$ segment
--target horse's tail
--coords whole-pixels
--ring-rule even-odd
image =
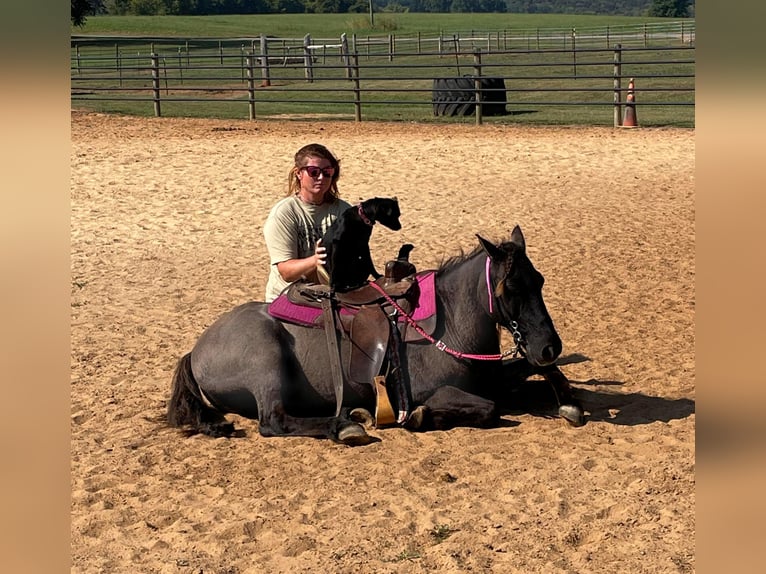
[[[179,360],[173,376],[171,397],[168,404],[167,421],[170,426],[177,427],[188,427],[190,434],[200,433],[215,437],[230,436],[234,433],[233,423],[227,422],[223,414],[213,408],[203,399],[198,385],[191,370],[191,353],[187,353]]]

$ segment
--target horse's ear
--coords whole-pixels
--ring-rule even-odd
[[[476,235],[482,247],[489,257],[494,261],[503,261],[507,256],[506,252],[499,248],[489,241],[485,239],[478,234]]]
[[[525,240],[522,233],[521,228],[517,224],[512,231],[511,238],[511,242],[519,247],[525,251]]]

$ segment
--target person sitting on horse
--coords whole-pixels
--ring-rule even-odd
[[[294,162],[288,173],[288,189],[286,195],[271,208],[263,229],[264,236],[270,259],[270,268],[264,301],[271,302],[291,283],[303,279],[314,283],[318,282],[317,271],[325,265],[326,253],[320,239],[341,213],[350,207],[349,203],[340,198],[337,183],[340,176],[340,162],[330,150],[322,144],[312,143],[302,147],[295,153]]]

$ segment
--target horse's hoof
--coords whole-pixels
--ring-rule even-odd
[[[417,430],[421,428],[425,419],[426,409],[426,405],[420,405],[411,413],[406,421],[403,426],[409,430]]]
[[[359,446],[369,444],[373,439],[359,423],[350,423],[339,430],[338,435],[338,441],[349,446]]]
[[[566,420],[571,426],[579,427],[584,425],[584,415],[581,407],[574,405],[561,405],[558,410],[560,416]]]
[[[374,418],[370,412],[366,409],[362,408],[355,408],[349,412],[349,419],[356,423],[358,423],[362,425],[364,429],[371,429],[375,427],[375,422]]]

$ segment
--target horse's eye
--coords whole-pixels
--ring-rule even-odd
[[[508,279],[506,279],[504,283],[505,287],[505,290],[509,295],[518,293],[518,289],[516,283],[517,282],[511,281],[509,277]]]

